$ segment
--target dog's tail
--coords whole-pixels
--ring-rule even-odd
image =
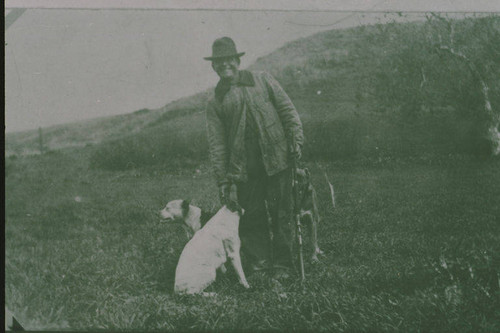
[[[336,206],[335,199],[335,195],[334,188],[328,177],[327,172],[316,162],[315,161],[316,166],[323,172],[326,181],[329,186],[330,193],[331,197],[332,207],[335,208]]]

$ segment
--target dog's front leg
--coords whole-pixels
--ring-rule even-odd
[[[306,211],[308,212],[303,213],[301,217],[301,223],[308,224],[311,236],[311,241],[309,242],[311,247],[311,262],[319,262],[318,255],[323,254],[318,245],[317,228],[319,217],[310,211]]]
[[[188,241],[193,237],[193,233],[190,229],[190,228],[185,225],[182,226],[186,234],[186,237]]]
[[[228,239],[223,241],[223,244],[227,254],[227,256],[231,262],[238,276],[240,284],[241,284],[246,288],[250,288],[245,276],[242,266],[240,254],[240,247],[241,245],[239,240],[234,240]]]
[[[318,244],[317,235],[317,227],[318,219],[314,217],[311,217],[311,225],[310,223],[311,228],[312,242],[311,241],[312,246],[312,250],[313,252],[311,260],[315,262],[319,261],[318,256],[323,254],[323,251],[319,248]]]
[[[318,255],[322,255],[323,251],[319,248],[318,242],[317,231],[317,227],[320,221],[319,211],[316,202],[317,204],[317,199],[315,191],[313,191],[312,194],[313,200],[313,204],[311,218],[311,227],[312,243],[313,251],[312,260],[314,261],[318,261]]]
[[[312,195],[312,201],[313,203],[311,220],[312,236],[313,245],[314,249],[313,256],[313,260],[318,261],[318,254],[324,254],[324,252],[319,248],[318,243],[318,225],[320,221],[318,205],[318,198],[316,194],[316,192],[313,188],[311,195]]]

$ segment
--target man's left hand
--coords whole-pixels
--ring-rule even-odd
[[[301,147],[299,144],[295,144],[295,147],[289,146],[291,147],[290,152],[290,154],[291,158],[296,160],[296,161],[300,160],[302,155],[301,151]]]

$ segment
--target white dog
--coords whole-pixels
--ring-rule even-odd
[[[228,257],[238,276],[240,282],[245,288],[249,288],[241,263],[240,250],[241,244],[238,233],[241,208],[234,211],[224,206],[199,230],[202,224],[200,220],[201,210],[197,207],[190,205],[188,201],[175,200],[168,203],[161,213],[162,217],[168,220],[182,220],[184,225],[196,233],[186,245],[181,254],[176,270],[174,293],[194,294],[202,293],[205,288],[215,281],[217,268],[222,268]]]

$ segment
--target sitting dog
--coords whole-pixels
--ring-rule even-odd
[[[300,221],[305,224],[309,224],[311,236],[312,257],[311,258],[312,261],[318,261],[318,255],[324,252],[318,247],[317,230],[317,226],[320,220],[317,203],[317,197],[316,192],[311,182],[310,171],[306,168],[302,169],[298,168],[297,170],[296,177],[298,189],[298,201],[300,209]]]
[[[163,222],[172,223],[180,223],[184,230],[188,241],[192,238],[195,233],[203,227],[214,214],[202,210],[198,207],[190,204],[191,203],[187,200],[176,199],[169,202],[167,204],[160,212]],[[227,270],[224,264],[219,268],[221,273],[225,274]]]
[[[242,208],[223,206],[206,224],[205,226],[195,233],[192,239],[187,243],[182,252],[176,269],[174,293],[195,294],[202,293],[205,288],[215,281],[216,275],[216,269],[222,266],[229,258],[236,272],[240,282],[245,288],[249,288],[241,263],[240,250],[241,244],[238,233],[240,216],[242,215]]]

